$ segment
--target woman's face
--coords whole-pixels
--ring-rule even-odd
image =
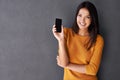
[[[85,8],[81,8],[78,13],[77,18],[77,24],[79,27],[79,29],[88,29],[88,28],[91,23],[91,17],[89,11]]]

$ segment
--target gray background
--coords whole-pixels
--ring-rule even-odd
[[[76,7],[84,0],[0,0],[0,80],[53,80],[62,80],[63,74],[63,69],[57,66],[56,64],[57,46],[57,42],[53,35],[51,30],[54,23],[55,18],[58,17],[63,19],[63,25],[67,27],[71,27],[72,24],[74,19]],[[100,23],[100,29],[105,41],[105,45],[103,53],[102,61],[98,75],[100,80],[116,80],[120,79],[119,73],[120,71],[120,66],[119,62],[120,58],[120,50],[119,52],[120,44],[120,37],[119,39],[120,31],[119,33],[120,28],[119,23],[120,25],[120,1],[118,0],[91,0],[96,6],[98,10]]]

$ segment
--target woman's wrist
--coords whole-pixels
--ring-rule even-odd
[[[58,43],[65,43],[65,39],[60,39],[59,38]]]

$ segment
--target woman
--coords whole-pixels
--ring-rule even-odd
[[[64,68],[64,80],[98,80],[96,75],[98,71],[100,64],[104,42],[102,37],[99,33],[99,29],[98,16],[97,11],[95,7],[92,3],[88,1],[84,1],[78,6],[76,14],[75,21],[72,27],[70,28],[66,28],[62,26],[62,32],[60,33],[56,32],[56,29],[54,24],[53,27],[53,33],[55,37],[58,41],[59,48],[58,52],[59,54],[57,57],[57,63],[60,67]]]

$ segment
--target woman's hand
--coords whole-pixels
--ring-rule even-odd
[[[64,36],[63,27],[63,25],[60,33],[55,31],[57,30],[56,29],[55,25],[53,25],[53,29],[52,30],[55,37],[58,41],[63,40],[64,40]]]

